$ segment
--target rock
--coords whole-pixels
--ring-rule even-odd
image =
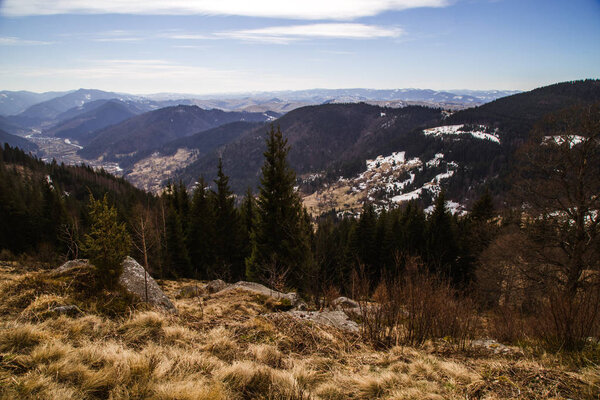
[[[68,305],[64,306],[59,306],[51,308],[49,311],[58,315],[62,315],[75,316],[81,315],[84,313],[75,305]]]
[[[478,339],[471,341],[471,346],[479,348],[485,349],[494,353],[495,354],[517,354],[521,352],[516,348],[510,347],[500,343],[493,339]]]
[[[359,304],[355,301],[346,297],[341,296],[332,301],[332,307],[338,310],[351,309],[355,309],[359,308]]]
[[[203,293],[203,289],[196,285],[192,285],[194,286],[186,286],[181,288],[177,295],[178,298],[188,298],[197,297],[201,295]]]
[[[74,260],[70,260],[66,262],[59,267],[53,270],[54,273],[59,274],[67,272],[75,268],[89,265],[89,261],[86,259],[76,259]]]
[[[359,325],[355,322],[349,319],[347,315],[342,311],[289,311],[286,313],[296,318],[310,321],[318,324],[331,326],[343,330],[351,332],[359,332]]]
[[[273,290],[259,283],[243,281],[240,281],[230,286],[226,289],[231,289],[240,288],[267,296],[271,297],[278,300],[289,300],[291,307],[296,307],[301,301],[296,293],[292,292],[288,293],[284,293]]]
[[[145,271],[143,267],[132,258],[128,256],[123,262],[123,272],[119,279],[119,283],[129,292],[136,295],[145,301],[146,300],[145,279]],[[174,305],[164,293],[153,278],[148,274],[146,275],[147,283],[148,303],[161,308],[172,313],[178,313]]]
[[[207,291],[210,293],[215,293],[221,291],[231,285],[229,285],[221,279],[217,279],[217,280],[210,281],[206,286]]]

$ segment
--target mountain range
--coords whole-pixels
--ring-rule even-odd
[[[275,126],[280,126],[291,147],[288,160],[301,178],[301,187],[309,194],[341,180],[354,181],[367,171],[368,159],[402,153],[394,163],[408,163],[382,187],[377,186],[364,200],[390,202],[393,197],[399,200],[418,197],[424,198],[425,206],[442,186],[446,188],[450,197],[458,202],[469,201],[484,184],[499,194],[509,186],[506,179],[510,172],[512,155],[517,147],[526,140],[533,125],[547,114],[580,103],[592,103],[600,101],[600,80],[587,80],[561,83],[502,98],[481,106],[452,113],[436,108],[412,106],[396,109],[364,104],[328,104],[304,107],[291,111],[275,121]],[[239,193],[258,184],[265,134],[269,127],[268,123],[242,133],[234,140],[208,152],[203,149],[197,157],[189,157],[169,179],[182,179],[185,184],[192,185],[201,175],[210,181],[214,177],[218,158],[222,158],[224,169],[229,176],[232,188]],[[174,154],[177,149],[195,150],[193,143],[170,142],[168,153]],[[351,185],[343,188],[347,192],[362,189]],[[135,162],[126,173],[136,173]],[[409,162],[419,168],[408,168]]]
[[[0,117],[0,126],[4,136],[14,142],[14,134],[40,136],[63,146],[79,145],[77,161],[118,162],[125,177],[141,187],[159,190],[165,179],[180,180],[191,186],[201,175],[211,182],[220,157],[233,190],[239,194],[249,187],[256,187],[260,173],[265,135],[272,125],[281,128],[291,147],[289,161],[298,174],[300,188],[307,195],[336,191],[336,195],[314,195],[315,199],[339,197],[339,202],[347,202],[349,193],[365,192],[359,200],[384,204],[410,198],[421,198],[425,206],[443,185],[451,199],[467,203],[484,184],[499,193],[508,188],[505,179],[511,168],[510,160],[516,148],[527,139],[530,130],[544,115],[575,104],[600,101],[600,80],[588,80],[561,83],[521,93],[494,91],[459,91],[445,92],[415,89],[378,90],[362,89],[287,91],[199,97],[166,94],[137,96],[83,89],[66,93],[30,106],[16,116]],[[20,92],[2,92],[6,97],[19,98],[12,109],[23,108],[27,101],[35,101],[31,95]],[[31,150],[36,148],[22,141],[21,146]]]

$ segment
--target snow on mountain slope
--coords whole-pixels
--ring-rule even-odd
[[[423,130],[423,135],[430,135],[438,137],[453,135],[461,136],[462,135],[470,135],[478,139],[489,140],[500,144],[500,138],[495,130],[493,131],[484,125],[467,126],[463,124],[458,125],[451,125],[441,126]]]
[[[337,209],[339,214],[359,214],[363,204],[367,202],[372,203],[377,210],[389,209],[404,202],[417,199],[422,199],[427,203],[441,192],[441,184],[446,180],[452,177],[459,165],[454,162],[445,162],[443,153],[438,153],[430,160],[424,162],[417,157],[406,159],[406,152],[395,152],[387,156],[381,155],[374,159],[366,160],[364,171],[352,178],[346,179],[341,177],[337,182],[323,187],[310,195],[304,197],[304,203],[311,214],[318,215],[333,208]],[[453,203],[452,212],[460,212],[464,209],[459,203]],[[318,174],[313,174],[305,178],[305,182],[319,178]]]

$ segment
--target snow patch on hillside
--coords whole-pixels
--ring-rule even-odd
[[[467,131],[464,124],[460,124],[458,125],[448,125],[431,128],[423,130],[423,134],[427,136],[443,137],[453,135],[459,136],[464,135],[470,135],[475,138],[483,140],[488,140],[500,144],[500,138],[496,129],[493,133],[485,132],[490,130],[484,125],[471,126]]]
[[[585,137],[578,135],[558,135],[554,136],[544,136],[544,143],[553,143],[559,146],[565,144],[563,143],[568,143],[570,148],[585,141],[586,139]]]

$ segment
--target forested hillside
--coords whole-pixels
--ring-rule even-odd
[[[173,140],[189,136],[196,133],[217,127],[224,124],[237,121],[257,122],[272,119],[264,113],[226,112],[219,110],[205,110],[195,106],[180,106],[168,107],[142,114],[96,132],[84,149],[80,150],[79,154],[88,159],[94,159],[101,156],[108,160],[116,160],[125,155],[133,155],[141,151],[149,150]]]
[[[16,254],[26,252],[52,258],[57,254],[66,254],[75,240],[80,240],[88,225],[87,206],[90,194],[101,199],[106,192],[111,201],[117,208],[121,218],[127,218],[131,213],[135,204],[153,204],[152,196],[134,187],[122,178],[117,178],[103,171],[96,171],[84,166],[67,166],[54,162],[49,164],[31,156],[19,149],[5,145],[0,151],[0,226],[0,247]]]
[[[386,108],[362,104],[332,104],[305,107],[293,110],[273,123],[285,132],[291,147],[289,158],[291,165],[299,175],[310,172],[329,171],[332,176],[346,175],[359,171],[363,166],[366,158],[373,157],[386,148],[389,141],[413,130],[417,127],[434,123],[442,118],[441,110],[432,108],[413,106],[397,109]],[[243,193],[248,186],[256,187],[258,180],[262,157],[264,138],[268,127],[264,126],[245,134],[237,140],[201,158],[186,168],[180,176],[186,184],[195,181],[200,174],[209,177],[215,176],[213,168],[218,158],[222,157],[224,166],[231,176],[231,187],[237,193]]]

